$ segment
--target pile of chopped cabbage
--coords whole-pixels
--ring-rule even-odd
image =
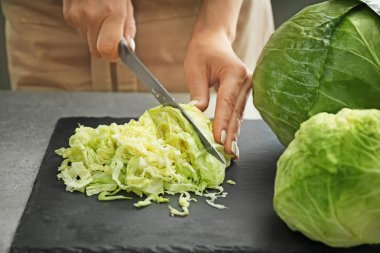
[[[206,202],[217,208],[227,208],[223,205],[214,203],[216,198],[227,196],[221,185],[225,176],[225,168],[229,166],[231,157],[225,154],[222,146],[214,141],[212,130],[211,121],[195,107],[190,105],[183,105],[185,110],[202,130],[206,136],[225,157],[226,164],[222,163],[207,152],[191,125],[183,116],[179,110],[171,107],[159,106],[146,111],[137,121],[133,120],[121,126],[114,123],[110,125],[101,125],[96,128],[79,126],[69,140],[69,148],[60,148],[55,152],[65,159],[59,168],[58,178],[64,181],[67,192],[79,191],[85,193],[89,196],[98,194],[98,200],[132,199],[122,194],[122,190],[134,193],[141,197],[146,196],[146,198],[134,204],[137,208],[150,205],[152,201],[159,203],[169,201],[165,194],[179,194],[179,203],[181,211],[169,206],[172,215],[183,216],[188,215],[190,202],[197,200],[191,197],[190,192],[207,198]]]

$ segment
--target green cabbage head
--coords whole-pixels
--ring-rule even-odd
[[[293,140],[279,159],[275,183],[274,206],[277,213],[292,230],[298,230],[311,239],[319,241],[331,246],[340,247],[346,247],[364,244],[380,243],[380,110],[360,110],[343,109],[336,114],[320,113],[312,117],[301,125]]]
[[[169,202],[165,194],[179,194],[179,204],[181,211],[169,206],[172,215],[184,216],[189,214],[190,201],[196,201],[190,196],[190,192],[207,197],[206,202],[217,208],[226,208],[222,205],[213,203],[217,197],[226,195],[221,186],[225,176],[225,170],[231,159],[230,155],[225,155],[226,164],[222,163],[207,152],[193,128],[179,110],[168,106],[158,106],[145,112],[137,121],[133,120],[123,125],[118,125],[114,123],[110,125],[101,125],[96,128],[79,126],[69,140],[69,147],[56,150],[56,153],[64,158],[59,170],[58,178],[65,183],[67,192],[77,191],[82,192],[89,196],[97,194],[99,200],[129,199],[122,192],[132,192],[141,197],[145,196],[146,198],[135,203],[136,207],[148,206],[152,201],[159,202]],[[183,105],[184,108],[204,134],[222,155],[225,152],[223,146],[215,142],[212,131],[211,121],[200,111],[195,106]],[[208,189],[214,189],[218,192],[208,192]]]
[[[264,119],[269,125],[283,144],[288,145],[293,138],[301,123],[317,113],[324,112],[337,113],[341,108],[364,109],[380,108],[380,16],[374,10],[380,12],[380,1],[365,0],[372,9],[365,4],[357,0],[333,0],[307,7],[282,25],[272,36],[264,49],[258,62],[253,77],[254,103]]]

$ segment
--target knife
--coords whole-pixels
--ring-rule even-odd
[[[127,41],[123,37],[121,41],[120,41],[118,49],[122,62],[128,66],[143,83],[151,92],[154,96],[162,105],[167,106],[171,106],[180,110],[182,114],[189,122],[192,126],[199,137],[202,143],[208,152],[221,162],[225,164],[226,163],[223,156],[219,153],[202,132],[191,118],[169,93],[165,88],[158,80],[146,67],[129,47]]]

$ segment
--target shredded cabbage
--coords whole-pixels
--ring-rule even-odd
[[[114,123],[110,125],[101,125],[96,128],[79,126],[69,140],[69,147],[56,150],[56,154],[64,158],[60,167],[58,177],[65,183],[67,192],[79,191],[85,193],[89,196],[97,194],[99,200],[131,199],[121,194],[122,190],[132,192],[141,197],[145,196],[146,198],[135,203],[136,208],[150,205],[153,201],[158,203],[169,202],[168,198],[164,197],[165,194],[179,194],[179,205],[183,211],[178,210],[168,205],[172,216],[184,216],[189,214],[190,201],[196,201],[189,192],[208,198],[206,202],[217,208],[226,208],[225,206],[213,203],[217,198],[227,196],[221,186],[225,176],[225,169],[230,165],[231,156],[224,154],[223,146],[214,141],[212,130],[211,121],[194,106],[188,105],[181,105],[202,130],[205,135],[225,157],[227,164],[223,164],[207,152],[191,125],[183,116],[179,110],[168,106],[160,106],[150,109],[141,116],[138,121],[132,120],[128,123],[123,125],[118,125]],[[205,189],[215,189],[217,192],[209,192]]]
[[[235,185],[236,183],[236,182],[232,180],[228,180],[225,182],[231,185]]]

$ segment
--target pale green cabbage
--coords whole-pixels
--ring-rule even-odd
[[[179,110],[171,107],[158,106],[149,110],[142,115],[138,121],[132,120],[128,123],[123,125],[118,125],[114,123],[110,125],[101,125],[94,129],[89,127],[79,126],[69,141],[69,148],[56,149],[56,153],[64,158],[59,170],[58,178],[64,181],[67,191],[79,191],[85,193],[89,196],[98,194],[98,200],[129,199],[121,194],[122,190],[134,193],[141,197],[146,196],[144,200],[139,201],[134,205],[138,207],[146,206],[153,202],[166,202],[170,200],[163,195],[180,193],[179,202],[182,212],[169,206],[172,215],[184,216],[189,214],[190,201],[196,201],[190,196],[189,192],[202,196],[208,197],[208,203],[218,208],[226,208],[213,202],[217,197],[225,197],[222,186],[225,175],[225,168],[229,166],[231,157],[225,154],[227,164],[223,164],[207,152],[191,125],[183,116]],[[190,105],[183,105],[185,110],[202,130],[208,139],[214,144],[218,151],[224,154],[223,146],[215,142],[213,137],[211,121],[195,107]],[[218,192],[207,192],[207,189],[214,189]]]
[[[300,129],[293,140],[278,161],[278,167],[275,182],[274,207],[279,216],[284,220],[291,229],[300,231],[311,239],[320,241],[331,246],[346,247],[364,244],[380,243],[380,111],[375,109],[363,110],[357,110],[343,109],[337,114],[320,113],[301,124]]]
[[[343,108],[360,109],[380,109],[380,15],[373,10],[380,10],[380,0],[364,0],[371,8],[357,0],[331,0],[307,7],[282,24],[271,37],[264,49],[256,66],[253,78],[254,103],[261,115],[277,136],[281,143],[287,146],[292,140],[301,123],[316,114],[322,112],[335,113]]]

